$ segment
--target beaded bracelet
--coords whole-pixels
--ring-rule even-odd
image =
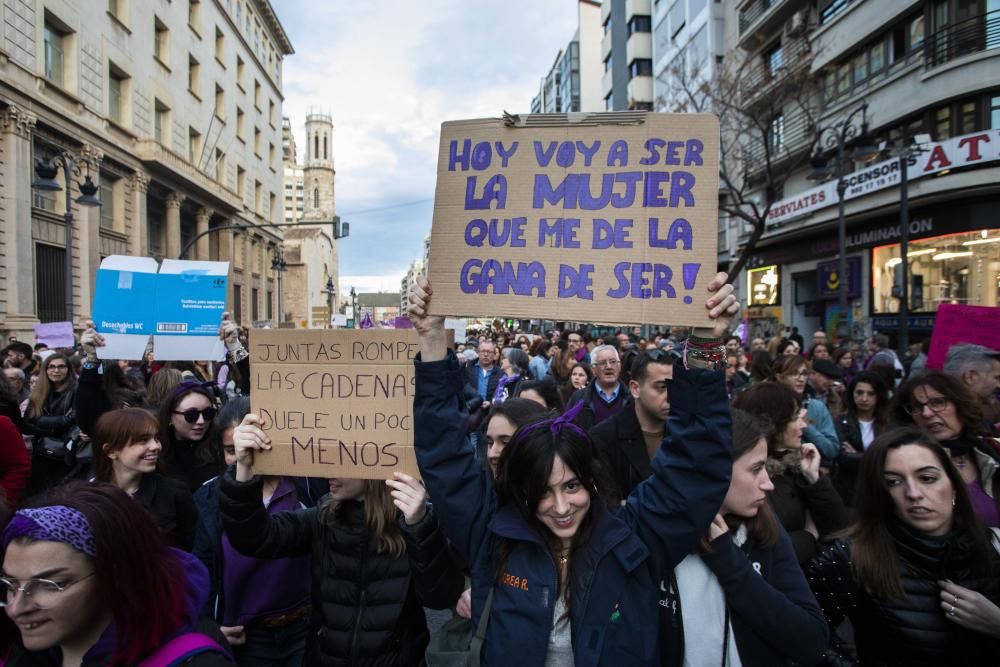
[[[683,352],[683,363],[685,370],[690,370],[689,359],[696,361],[710,363],[712,370],[720,370],[726,358],[726,352],[721,340],[711,341],[707,344],[700,342],[705,339],[697,339],[693,342],[690,336],[685,341]]]

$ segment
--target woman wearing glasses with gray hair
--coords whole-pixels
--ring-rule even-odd
[[[911,379],[899,388],[893,402],[893,416],[898,423],[915,425],[948,451],[965,484],[975,512],[986,525],[1000,528],[1000,476],[996,473],[1000,465],[997,440],[984,435],[982,408],[974,396],[960,380],[950,375],[937,372],[929,372]]]
[[[653,460],[653,475],[637,487],[622,506],[607,501],[614,488],[586,432],[573,421],[581,407],[570,408],[564,415],[520,426],[500,456],[495,480],[477,463],[465,439],[465,421],[458,362],[447,348],[443,318],[429,315],[432,286],[421,277],[411,289],[409,315],[420,336],[421,357],[417,360],[414,406],[415,448],[420,469],[446,535],[470,565],[472,585],[472,619],[475,624],[489,614],[481,658],[486,665],[510,664],[513,654],[520,665],[659,665],[658,597],[660,575],[680,562],[705,533],[725,495],[731,471],[731,426],[722,370],[725,359],[721,337],[738,308],[724,274],[718,274],[709,285],[707,308],[716,325],[704,339],[690,340],[683,364],[675,372],[669,443],[666,439]]]

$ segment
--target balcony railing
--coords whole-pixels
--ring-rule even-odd
[[[756,97],[767,93],[772,84],[779,82],[785,77],[803,67],[808,67],[812,58],[808,41],[804,39],[794,39],[783,44],[779,54],[769,57],[764,54],[758,54],[753,62],[743,72],[740,78],[741,92],[745,103],[749,103]]]
[[[739,17],[739,30],[741,37],[745,32],[752,25],[765,13],[773,6],[779,3],[781,0],[756,0],[749,5],[745,11],[740,12]]]
[[[946,26],[929,36],[924,46],[925,67],[930,68],[938,66],[963,56],[1000,47],[1000,10],[996,10]]]

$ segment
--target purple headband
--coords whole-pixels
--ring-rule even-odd
[[[12,540],[21,537],[28,537],[40,541],[62,542],[91,557],[96,559],[96,545],[90,526],[85,516],[78,510],[62,505],[54,505],[43,507],[18,510],[5,529],[1,539],[2,547],[5,551]]]
[[[200,389],[207,393],[211,399],[213,395],[213,391],[214,381],[210,381],[200,382],[192,380],[184,380],[176,386],[171,394],[171,401],[181,395],[192,391],[196,391]]]
[[[516,442],[510,444],[517,447],[523,439],[532,433],[541,429],[547,427],[554,437],[558,437],[564,428],[571,431],[585,440],[592,451],[593,443],[588,433],[572,421],[584,410],[584,403],[581,401],[556,418],[543,420],[527,425],[518,431]]]

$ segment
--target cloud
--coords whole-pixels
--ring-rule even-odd
[[[338,214],[351,223],[351,236],[340,242],[340,273],[345,276],[396,275],[396,286],[412,259],[422,255],[424,236],[430,228],[437,162],[439,128],[443,120],[498,116],[502,111],[525,112],[559,50],[568,43],[576,29],[576,1],[564,0],[510,0],[504,3],[456,0],[337,2],[278,0],[274,5],[297,53],[284,60],[284,116],[290,116],[301,154],[304,148],[304,120],[309,111],[331,113],[334,123],[333,151],[336,171],[336,206]],[[384,209],[404,202],[420,202],[409,206]]]

